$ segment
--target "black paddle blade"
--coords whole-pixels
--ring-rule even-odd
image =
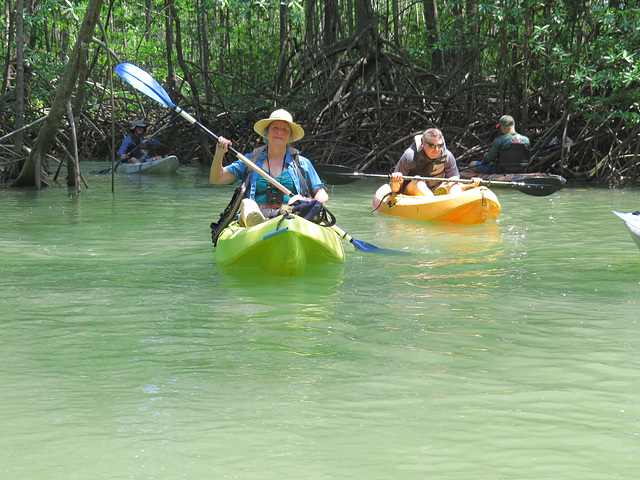
[[[358,178],[353,169],[340,165],[319,164],[313,166],[323,182],[334,185],[339,185],[354,183]]]
[[[563,188],[565,182],[563,178],[559,177],[550,176],[548,177],[543,177],[527,178],[526,181],[520,182],[514,182],[514,186],[521,192],[534,196],[548,196]]]

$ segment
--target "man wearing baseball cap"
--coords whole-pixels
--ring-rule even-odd
[[[484,154],[482,162],[471,162],[469,166],[474,166],[474,171],[481,173],[493,173],[494,169],[494,163],[497,157],[498,152],[506,148],[513,143],[523,143],[527,148],[531,147],[529,138],[516,132],[515,125],[515,121],[513,117],[509,115],[502,115],[496,128],[499,128],[501,135],[494,140],[488,152]]]

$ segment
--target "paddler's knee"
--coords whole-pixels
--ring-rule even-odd
[[[251,227],[260,224],[266,220],[265,216],[263,215],[259,206],[255,201],[247,198],[242,200],[240,215],[240,219],[239,223],[246,227]]]
[[[424,181],[420,180],[411,180],[407,185],[405,189],[405,193],[412,196],[433,196],[433,192],[431,190]]]

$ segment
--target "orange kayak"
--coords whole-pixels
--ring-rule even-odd
[[[374,211],[384,214],[412,220],[429,221],[443,221],[461,224],[479,224],[498,217],[501,210],[501,206],[495,194],[486,187],[480,187],[468,189],[461,193],[435,196],[431,197],[400,195],[390,196],[390,185],[386,184],[379,188],[374,197],[373,204]]]

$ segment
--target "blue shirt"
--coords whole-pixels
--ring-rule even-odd
[[[313,196],[313,192],[324,187],[324,185],[318,175],[310,161],[302,155],[298,155],[300,165],[308,185],[311,190],[310,194]],[[287,151],[285,158],[285,169],[288,173],[293,181],[295,188],[291,190],[295,193],[301,194],[302,190],[296,169],[289,151]],[[244,178],[248,167],[242,160],[238,159],[226,167],[227,171],[233,174],[238,182]],[[252,171],[250,183],[249,198],[256,200],[256,198],[259,173]],[[267,157],[266,151],[259,155],[257,159],[253,159],[253,153],[245,155],[253,161],[258,167],[262,168],[263,164]],[[259,195],[265,195],[266,191],[260,191]]]
[[[125,137],[118,151],[120,156],[126,154],[140,159],[143,155],[142,150],[145,149],[151,149],[160,147],[161,143],[157,140],[153,138],[149,141],[145,142],[146,135],[139,137],[134,135],[130,135]],[[134,145],[133,138],[135,136],[138,143]],[[128,153],[135,148],[137,149],[131,153],[133,154]],[[139,145],[138,149],[135,145]]]

